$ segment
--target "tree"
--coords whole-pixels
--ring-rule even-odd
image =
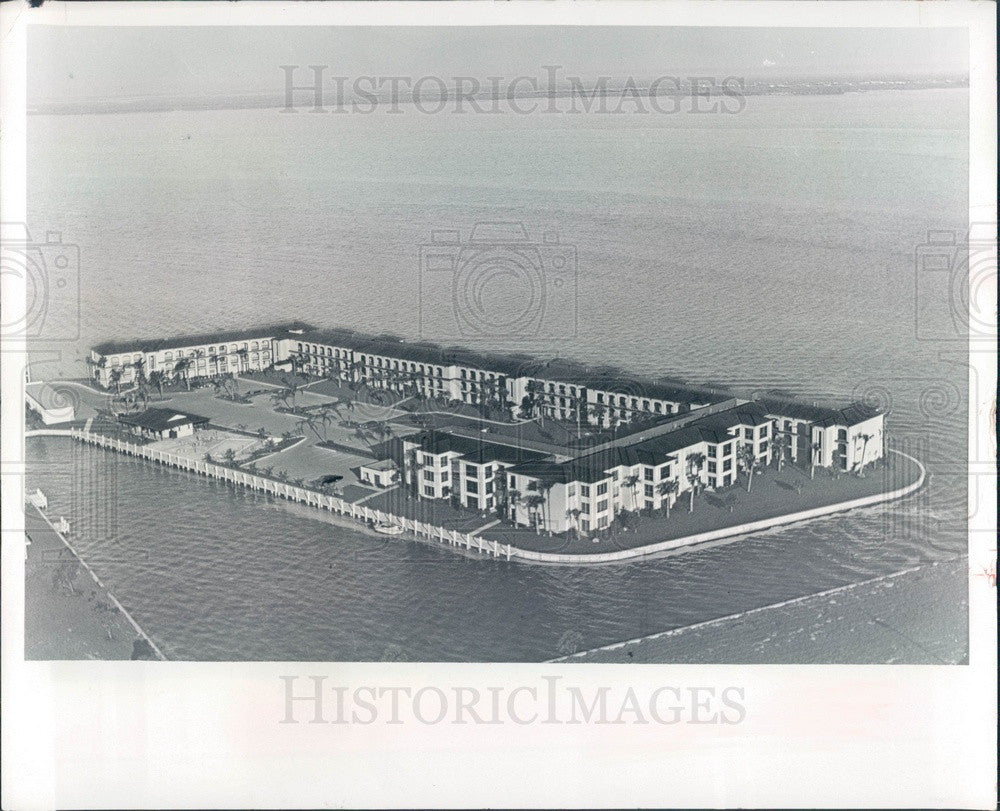
[[[625,478],[622,483],[622,486],[630,492],[631,495],[632,509],[636,512],[638,520],[638,511],[637,488],[640,481],[640,475],[634,474]]]
[[[516,512],[517,505],[522,501],[522,493],[516,489],[508,489],[506,499],[509,510],[509,514],[510,520],[514,521]]]
[[[860,438],[864,441],[863,442],[860,465],[856,474],[860,477],[863,477],[864,473],[864,469],[867,463],[866,457],[866,453],[869,442],[874,438],[872,434],[862,434]]]
[[[811,456],[810,479],[814,478],[815,473],[815,469],[819,462],[818,458],[819,454],[822,449],[822,444],[818,441],[812,443],[810,447],[811,452]]]
[[[658,489],[660,496],[664,499],[661,503],[666,506],[666,515],[669,519],[672,497],[679,491],[679,483],[673,479],[669,479],[659,483]]]
[[[149,378],[150,384],[156,386],[161,397],[163,396],[164,374],[160,370],[155,370],[150,373]]]
[[[573,524],[573,530],[575,538],[579,539],[580,535],[579,528],[579,519],[582,513],[582,511],[578,508],[568,509],[566,514],[568,518],[570,518]]]
[[[295,411],[295,402],[297,394],[301,387],[300,383],[294,379],[283,378],[284,387],[281,392],[282,400],[290,407],[292,411]]]
[[[549,534],[551,535],[552,531],[551,527],[552,523],[551,516],[551,507],[548,496],[555,483],[550,481],[540,482],[540,489],[543,500],[543,508],[546,514],[546,521]]]
[[[120,395],[121,391],[121,384],[123,373],[122,368],[116,367],[112,369],[109,375],[109,382],[116,388],[116,393]]]
[[[183,379],[187,390],[190,391],[190,372],[193,362],[189,357],[179,357],[174,366],[174,373]]]
[[[751,444],[746,444],[740,449],[739,456],[740,465],[748,473],[747,490],[748,494],[751,489],[753,475],[757,466],[757,458],[754,451],[754,446]]]
[[[689,456],[687,460],[687,477],[691,487],[689,512],[693,512],[694,506],[695,492],[701,480],[701,471],[704,465],[706,456],[702,453],[696,453]]]
[[[134,370],[133,378],[140,383],[146,382],[146,374],[145,370],[146,362],[144,357],[140,355],[140,357],[131,364]]]
[[[602,403],[594,403],[589,408],[589,416],[592,418],[599,428],[603,428],[604,417],[606,412],[606,406]]]
[[[786,434],[775,429],[773,439],[773,451],[778,473],[782,470],[786,450],[789,445],[789,438]]]
[[[531,493],[524,500],[529,513],[532,517],[533,528],[537,534],[540,534],[540,510],[547,499],[539,493]]]
[[[236,454],[234,449],[229,448],[225,451],[224,456],[225,462],[230,466],[235,464],[236,460]]]

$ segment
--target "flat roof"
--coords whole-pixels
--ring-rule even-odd
[[[762,398],[756,402],[769,414],[803,420],[825,427],[833,425],[841,425],[849,427],[868,420],[882,413],[879,409],[861,402],[854,402],[842,408],[836,408],[812,405],[791,400],[774,398]]]
[[[385,471],[398,469],[396,462],[390,458],[370,462],[362,463],[359,467],[377,471]]]
[[[305,323],[291,322],[293,323],[267,325],[256,328],[238,329],[151,339],[120,341],[107,341],[92,347],[92,351],[102,355],[107,355],[134,352],[152,352],[169,349],[235,341],[277,337],[289,337],[288,333],[293,330],[312,328]]]
[[[437,454],[452,452],[460,455],[463,459],[480,464],[493,461],[515,464],[547,458],[547,454],[515,445],[497,443],[484,439],[468,437],[446,432],[432,430],[404,437],[404,442],[417,444],[422,451]]]
[[[158,408],[153,408],[139,413],[118,415],[119,422],[157,432],[189,423],[196,424],[203,424],[209,422],[208,417],[172,409]]]

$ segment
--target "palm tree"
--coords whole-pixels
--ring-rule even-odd
[[[249,368],[249,350],[245,347],[237,350],[237,355],[240,362],[240,372],[246,372]]]
[[[510,520],[515,521],[515,517],[517,505],[522,501],[522,493],[516,489],[508,489],[506,499],[509,510],[509,514]]]
[[[780,473],[783,467],[785,452],[789,444],[789,439],[786,434],[775,429],[773,439],[773,451],[776,463],[777,471]]]
[[[545,502],[545,497],[538,493],[531,493],[524,500],[530,514],[532,515],[533,523],[536,534],[540,534],[539,509]]]
[[[116,393],[120,395],[121,391],[121,382],[123,374],[122,368],[116,367],[110,372],[109,381],[116,388]]]
[[[687,477],[691,487],[689,512],[693,512],[694,506],[695,493],[697,486],[701,481],[700,476],[706,458],[703,453],[696,453],[689,456],[687,460],[688,469],[687,473]]]
[[[155,370],[149,374],[149,383],[156,386],[161,397],[163,393],[164,375],[160,370]]]
[[[811,456],[810,479],[814,478],[815,473],[815,469],[818,463],[818,456],[822,448],[822,444],[818,441],[812,443],[810,447],[811,451]]]
[[[283,378],[284,387],[281,392],[284,401],[287,403],[293,412],[295,409],[295,399],[300,387],[299,382],[293,379]]]
[[[203,349],[195,349],[194,352],[194,357],[196,362],[198,362],[198,366],[194,363],[190,363],[189,366],[194,369],[197,373],[200,368],[200,363],[206,356],[206,351]],[[195,376],[197,377],[200,375],[196,374]]]
[[[632,505],[632,509],[637,511],[637,505],[636,490],[641,476],[635,474],[625,478],[622,483],[622,486],[628,489],[631,494]]]
[[[131,364],[134,370],[134,378],[137,382],[142,383],[146,381],[146,377],[145,368],[146,362],[144,357],[140,355],[140,357]]]
[[[328,438],[328,430],[330,426],[334,421],[334,418],[330,407],[325,407],[320,413],[320,422],[323,428],[323,438],[325,442]]]
[[[580,535],[579,532],[579,519],[582,513],[582,511],[578,508],[568,509],[566,514],[568,518],[570,518],[573,523],[574,538],[579,539]]]
[[[593,418],[599,428],[603,428],[603,423],[606,407],[603,403],[594,403],[589,408],[589,416]]]
[[[669,519],[671,503],[671,498],[679,489],[679,483],[673,478],[660,482],[658,489],[660,495],[664,500],[660,503],[666,506],[666,515]]]
[[[556,482],[540,482],[540,490],[544,503],[544,508],[546,515],[546,521],[549,534],[552,535],[551,522],[551,506],[549,502],[549,493],[554,486]]]
[[[193,363],[190,357],[180,357],[176,362],[174,368],[174,373],[182,377],[185,383],[187,391],[190,391],[190,386],[189,371]]]
[[[859,437],[863,440],[863,444],[861,458],[861,462],[857,472],[858,477],[863,477],[866,464],[866,452],[869,442],[874,438],[873,435],[868,434],[864,434]]]
[[[754,472],[757,466],[757,459],[752,444],[746,444],[740,450],[740,466],[748,473],[747,490],[748,494],[751,489],[752,481]]]

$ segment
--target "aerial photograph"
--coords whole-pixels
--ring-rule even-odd
[[[559,27],[291,28],[279,39],[266,27],[32,27],[27,34],[27,220],[3,248],[27,279],[25,659],[54,660],[966,665],[968,661],[968,343],[969,197],[969,55],[960,29],[842,29]]]

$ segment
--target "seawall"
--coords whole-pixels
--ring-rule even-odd
[[[895,490],[687,536],[633,548],[601,553],[579,554],[539,552],[418,521],[346,501],[338,497],[228,467],[164,452],[74,428],[70,429],[44,429],[26,432],[26,436],[61,436],[197,474],[327,511],[365,525],[370,523],[397,526],[417,539],[452,547],[464,553],[477,553],[498,559],[517,560],[527,563],[557,565],[591,565],[610,564],[644,558],[677,549],[729,538],[734,538],[855,509],[871,506],[905,497],[923,486],[927,472],[920,460],[894,449],[889,451],[911,461],[918,467],[919,475],[914,482]]]

